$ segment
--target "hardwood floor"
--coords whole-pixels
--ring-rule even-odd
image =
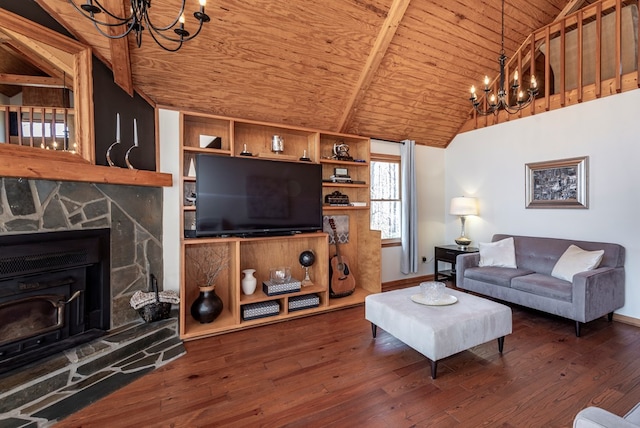
[[[122,427],[126,426],[201,427],[215,426],[314,427],[324,426],[353,427],[570,427],[576,412],[590,405],[598,405],[623,416],[640,398],[640,328],[602,319],[584,325],[581,338],[575,338],[573,322],[513,306],[514,332],[506,338],[503,356],[498,353],[496,340],[440,361],[437,380],[431,380],[429,361],[420,354],[380,329],[376,340],[372,338],[370,325],[364,318],[364,306],[348,309],[186,343],[186,355],[62,421],[56,427]]]

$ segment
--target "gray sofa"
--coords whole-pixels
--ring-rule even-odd
[[[492,237],[492,243],[510,237],[514,237],[516,268],[499,267],[491,266],[479,267],[480,253],[475,253],[459,255],[456,260],[456,287],[498,299],[574,320],[576,336],[580,337],[580,325],[606,315],[611,319],[615,310],[624,306],[624,295],[625,273],[624,269],[625,249],[619,244],[497,234]],[[605,250],[600,264],[596,269],[575,274],[572,282],[552,277],[551,273],[557,261],[572,243],[586,251]]]
[[[623,417],[621,417],[608,411],[598,407],[589,407],[582,410],[575,417],[573,425],[574,428],[635,428],[640,427],[640,402]]]

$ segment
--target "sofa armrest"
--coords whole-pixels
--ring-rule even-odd
[[[573,280],[573,292],[574,306],[577,311],[575,321],[587,322],[609,313],[624,306],[625,292],[625,273],[624,268],[603,267],[588,271],[579,273],[574,275]]]
[[[598,407],[587,407],[579,412],[574,419],[573,428],[608,428],[612,427],[629,428],[638,428],[638,425],[630,422],[619,416]]]
[[[461,254],[456,257],[456,287],[463,288],[462,286],[464,278],[464,272],[466,268],[477,267],[479,263],[480,259],[480,253],[468,253],[466,254]]]

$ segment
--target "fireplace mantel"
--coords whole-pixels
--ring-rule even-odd
[[[172,174],[141,170],[134,170],[123,168],[93,165],[70,153],[57,152],[53,153],[44,150],[28,147],[22,147],[14,145],[0,144],[0,176],[7,177],[61,181],[70,181],[96,183],[126,185],[158,187],[172,187]]]

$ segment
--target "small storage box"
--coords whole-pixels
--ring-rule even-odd
[[[274,283],[269,280],[263,282],[263,292],[268,296],[297,292],[301,290],[301,282],[292,278],[290,281],[283,283]]]
[[[307,295],[294,296],[288,299],[288,309],[290,312],[293,311],[311,308],[318,307],[320,302],[319,296],[316,294],[311,294]]]
[[[278,301],[267,301],[263,302],[260,302],[242,305],[242,319],[246,321],[275,315],[278,315],[280,310],[280,305]]]

